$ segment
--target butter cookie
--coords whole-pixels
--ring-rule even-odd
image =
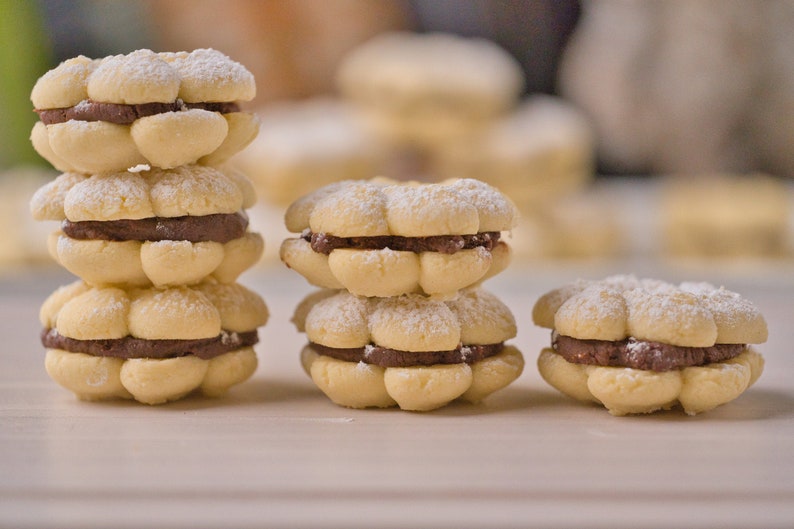
[[[253,75],[242,65],[214,49],[198,49],[191,52],[159,53],[144,49],[124,55],[116,55],[94,60],[81,56],[65,61],[39,78],[31,91],[31,100],[40,118],[32,130],[31,140],[38,153],[60,171],[88,173],[118,171],[144,164],[155,167],[170,168],[193,163],[218,165],[245,147],[258,133],[258,122],[255,115],[241,110],[240,103],[254,99],[256,91]]]
[[[433,296],[450,296],[459,290],[481,282],[506,268],[510,259],[509,246],[501,240],[501,233],[514,227],[517,222],[517,211],[513,203],[495,188],[474,179],[449,180],[439,183],[398,182],[383,177],[364,181],[346,181],[328,185],[293,202],[285,214],[286,227],[290,232],[301,233],[300,237],[286,239],[279,250],[282,261],[316,286],[334,289],[344,288],[357,295],[375,297],[396,296],[407,293],[421,293]]]
[[[477,402],[514,381],[522,372],[524,363],[521,352],[504,342],[516,336],[515,320],[509,309],[493,295],[479,288],[462,290],[456,298],[443,301],[412,294],[386,298],[368,298],[356,296],[345,291],[320,291],[307,297],[296,309],[293,321],[299,331],[306,333],[309,343],[301,353],[302,365],[315,384],[336,404],[354,408],[399,406],[403,410],[427,411],[441,407],[456,399]]]
[[[536,325],[552,329],[552,347],[543,349],[538,360],[539,373],[551,386],[576,399],[601,403],[614,415],[646,413],[679,405],[690,415],[710,410],[736,398],[758,379],[763,369],[763,357],[747,344],[765,343],[768,333],[766,323],[759,310],[737,293],[702,282],[686,282],[676,285],[659,280],[620,275],[597,281],[580,280],[551,291],[539,298],[533,309],[533,320]]]
[[[255,293],[238,284],[225,284],[209,281],[191,287],[124,289],[111,287],[99,288],[78,281],[55,290],[41,307],[42,342],[47,351],[45,366],[50,377],[83,400],[100,400],[116,398],[132,398],[145,404],[157,404],[178,399],[196,390],[211,396],[221,395],[232,386],[242,382],[252,375],[258,363],[253,347],[258,341],[257,328],[265,324],[269,315],[264,301]]]

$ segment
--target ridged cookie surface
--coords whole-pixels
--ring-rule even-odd
[[[763,357],[751,348],[727,361],[675,370],[660,372],[628,368],[587,365],[568,362],[552,349],[548,348],[542,350],[537,363],[539,371],[544,380],[561,392],[578,400],[602,403],[612,415],[642,414],[667,409],[680,405],[688,415],[693,415],[710,410],[735,399],[754,383],[762,373],[764,365]]]
[[[511,383],[522,373],[524,362],[521,353],[514,347],[501,344],[516,335],[515,321],[509,309],[493,295],[481,289],[466,289],[454,299],[444,301],[429,299],[419,295],[406,295],[390,298],[368,298],[356,296],[344,291],[319,291],[310,295],[297,307],[293,320],[299,331],[304,332],[311,343],[302,351],[302,362],[305,370],[320,389],[334,402],[342,406],[359,408],[398,406],[404,410],[425,411],[440,407],[458,398],[474,403]],[[475,361],[463,361],[467,353],[450,363],[422,362],[418,359],[423,352],[433,355],[479,345],[499,347],[498,352]],[[372,359],[371,347],[385,348],[400,358],[400,365],[380,365]],[[360,349],[364,352],[361,361],[349,361],[332,356],[318,345],[333,349]]]
[[[168,168],[198,161],[210,164],[220,163],[239,151],[257,135],[258,123],[254,115],[242,112],[235,106],[222,109],[211,104],[250,101],[257,94],[253,75],[243,66],[216,50],[200,49],[191,52],[157,53],[144,49],[125,55],[111,56],[94,60],[81,56],[65,61],[39,79],[32,90],[31,101],[44,120],[34,127],[31,138],[37,151],[59,170],[89,173],[120,170],[142,164]],[[154,104],[165,105],[154,111],[144,108]],[[95,110],[97,103],[107,105],[97,114]]]
[[[628,337],[687,347],[707,347],[715,344],[746,343],[761,343],[766,341],[768,332],[765,320],[756,306],[735,292],[703,282],[685,282],[677,285],[654,279],[639,279],[633,276],[619,275],[596,281],[580,280],[551,291],[539,298],[533,309],[533,320],[536,325],[554,329],[560,334],[575,338],[617,341]]]
[[[326,288],[344,288],[358,295],[385,297],[414,292],[446,296],[502,271],[509,264],[510,254],[507,244],[490,235],[514,228],[517,221],[516,207],[495,188],[474,179],[451,180],[436,184],[401,182],[379,178],[367,181],[347,181],[326,186],[294,202],[286,211],[285,222],[289,231],[303,234],[301,238],[284,240],[280,251],[281,259],[314,285]],[[388,240],[379,248],[347,246],[346,238],[362,238]],[[419,247],[402,249],[397,239],[424,243],[430,239],[448,248]],[[341,244],[324,252],[313,246],[312,238],[335,238]],[[464,236],[479,237],[492,244],[464,246]]]
[[[48,347],[45,366],[49,375],[57,382],[73,392],[82,400],[101,400],[117,398],[131,398],[147,404],[158,404],[180,398],[196,390],[210,396],[221,395],[230,387],[246,380],[256,370],[257,360],[254,350],[244,338],[266,323],[268,316],[267,307],[259,296],[239,285],[207,282],[192,288],[150,289],[93,288],[79,281],[57,289],[42,305],[40,319],[45,331],[42,340],[60,340],[66,347]],[[189,351],[172,354],[147,355],[130,352],[109,352],[118,343],[136,350],[155,351],[164,346]],[[219,353],[205,355],[191,354],[192,348],[208,342],[221,348]],[[189,343],[187,349],[180,343]]]
[[[516,336],[516,323],[508,307],[492,294],[482,289],[473,288],[462,291],[456,298],[442,301],[411,294],[387,298],[369,298],[356,296],[345,291],[316,293],[307,297],[297,308],[293,320],[298,330],[305,333],[311,342],[335,348],[351,348],[375,345],[395,350],[419,352],[452,350],[460,345],[495,344],[511,339]]]
[[[91,175],[64,173],[38,190],[31,199],[31,212],[35,220],[104,221],[161,217],[198,216],[216,214],[232,214],[252,206],[257,199],[250,181],[239,172],[198,165],[188,165],[166,170],[154,168],[137,172],[124,171]]]
[[[318,387],[334,404],[352,408],[385,407],[399,406],[402,410],[417,411],[430,411],[444,406],[457,399],[474,403],[507,386],[521,375],[525,362],[519,350],[507,344],[501,352],[471,364],[465,363],[407,367],[382,367],[362,362],[351,362],[317,354],[311,346],[306,346],[301,353],[301,361],[304,369]]]

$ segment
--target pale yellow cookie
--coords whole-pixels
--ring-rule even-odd
[[[759,377],[763,369],[763,357],[747,345],[766,342],[768,332],[764,318],[756,307],[736,293],[704,282],[685,282],[677,285],[654,279],[639,279],[633,276],[612,276],[600,281],[579,280],[551,291],[539,298],[533,309],[533,320],[537,325],[553,329],[552,348],[544,348],[538,360],[538,368],[544,380],[560,391],[576,399],[601,403],[614,415],[649,413],[679,405],[689,414],[700,413],[735,399]]]
[[[146,286],[167,287],[196,284],[208,277],[212,277],[223,283],[232,283],[259,260],[264,250],[264,241],[258,233],[248,232],[242,237],[223,243],[209,241],[199,242],[165,240],[161,241],[133,241],[81,240],[68,237],[60,231],[51,234],[49,245],[51,254],[57,263],[89,284],[96,286]]]
[[[561,392],[578,400],[602,403],[612,415],[620,415],[650,413],[680,405],[688,415],[693,415],[710,410],[737,398],[760,377],[764,364],[763,357],[751,348],[729,361],[663,372],[658,372],[628,368],[594,366],[568,362],[550,348],[542,349],[538,362],[539,372],[546,382]]]
[[[663,250],[675,257],[701,258],[754,256],[779,257],[791,252],[788,247],[789,221],[792,207],[788,189],[783,180],[764,174],[712,174],[669,177],[662,181],[660,208],[660,224]]]
[[[441,33],[422,34],[394,32],[379,35],[355,49],[341,62],[337,74],[337,85],[341,93],[360,108],[366,123],[378,136],[390,142],[423,147],[431,147],[465,135],[480,128],[515,104],[524,84],[520,65],[504,50],[490,41]]]
[[[257,112],[261,124],[258,135],[244,151],[240,152],[233,162],[253,180],[263,199],[273,204],[285,207],[299,198],[321,187],[337,181],[368,179],[382,167],[384,152],[356,118],[352,106],[340,100],[323,97],[303,101],[268,105]]]
[[[154,168],[135,172],[124,171],[86,176],[73,173],[65,173],[39,189],[31,198],[31,214],[38,220],[102,221],[156,217],[174,217],[237,213],[252,202],[250,184],[238,173],[197,165],[190,165],[168,170]]]
[[[84,400],[99,400],[115,398],[131,398],[147,404],[156,404],[180,398],[197,389],[209,396],[221,395],[230,387],[247,379],[256,369],[257,361],[253,348],[238,333],[249,335],[268,320],[267,307],[258,295],[239,285],[206,281],[192,288],[146,289],[93,288],[80,281],[56,290],[43,304],[40,314],[41,323],[47,331],[43,340],[47,348],[46,369],[52,378]],[[185,340],[193,340],[197,347],[209,340],[223,345],[224,349],[209,356],[179,353],[175,356],[166,352],[151,356],[133,351],[155,351],[164,343],[167,347]]]
[[[206,49],[175,53],[158,53],[143,49],[128,54],[111,56],[96,60],[80,57],[69,59],[40,78],[31,92],[31,101],[43,120],[34,126],[31,138],[38,153],[60,170],[88,173],[119,171],[142,164],[164,168],[170,168],[193,163],[221,164],[252,141],[258,131],[256,118],[234,106],[222,108],[218,104],[232,104],[253,99],[256,91],[253,75],[244,67],[216,50]],[[154,104],[161,104],[157,109],[146,108]]]
[[[543,95],[534,95],[477,134],[449,144],[433,154],[432,167],[437,174],[458,177],[479,178],[497,187],[514,201],[522,211],[530,211],[536,206],[582,189],[595,178],[595,134],[587,120],[578,110],[561,99]]]
[[[483,357],[470,358],[476,346],[493,347],[516,336],[515,321],[509,309],[493,295],[479,288],[461,291],[456,298],[444,301],[432,299],[419,295],[406,295],[388,298],[369,298],[357,296],[345,291],[318,291],[307,297],[296,309],[293,320],[299,331],[305,332],[310,343],[301,353],[301,363],[316,385],[335,403],[349,407],[387,407],[397,405],[404,410],[427,411],[443,406],[456,399],[477,402],[509,384],[521,374],[524,364],[522,354],[512,346],[504,346]],[[358,361],[335,357],[335,350],[355,350]],[[420,358],[422,353],[428,353],[432,359],[413,364],[410,357]],[[442,361],[440,351],[455,353],[454,360]],[[383,354],[390,359],[380,366],[377,354]]]
[[[510,252],[503,240],[493,242],[491,234],[512,229],[518,220],[515,206],[495,188],[471,179],[451,180],[436,184],[423,184],[416,182],[398,182],[380,178],[366,181],[348,181],[329,185],[294,202],[285,213],[285,224],[290,231],[300,233],[303,237],[286,239],[282,244],[280,254],[282,261],[302,275],[312,284],[326,288],[344,288],[358,295],[386,297],[415,292],[438,296],[448,296],[463,288],[476,284],[504,269],[510,261]],[[312,237],[333,238],[384,237],[389,240],[374,248],[346,247],[347,241],[324,251],[317,251],[310,242]],[[421,242],[432,237],[440,246],[399,247],[394,245]],[[481,243],[464,246],[463,237],[480,238]],[[461,244],[450,249],[448,245]]]

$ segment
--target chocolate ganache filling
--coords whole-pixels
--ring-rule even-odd
[[[56,329],[44,329],[41,334],[41,342],[45,348],[63,350],[75,353],[83,353],[95,356],[113,357],[126,359],[139,358],[162,359],[193,355],[203,359],[210,359],[235,350],[258,343],[258,331],[235,332],[223,331],[216,337],[201,339],[170,339],[150,340],[137,338],[130,336],[118,339],[79,340],[60,335]]]
[[[489,251],[497,244],[501,236],[500,232],[483,232],[475,234],[461,235],[448,235],[417,237],[411,237],[391,235],[355,237],[339,237],[323,233],[314,233],[308,230],[300,237],[310,243],[313,251],[327,255],[336,249],[377,250],[389,249],[397,251],[405,251],[417,253],[428,252],[436,252],[446,254],[453,254],[459,251],[481,247]]]
[[[200,109],[222,113],[239,112],[239,104],[232,102],[208,102],[186,103],[180,100],[169,103],[124,104],[97,102],[89,99],[83,101],[72,107],[49,109],[36,109],[40,119],[46,125],[61,123],[71,120],[88,121],[103,121],[117,124],[128,125],[141,118],[163,113],[194,109]]]
[[[130,220],[96,221],[83,221],[75,222],[64,220],[61,227],[64,233],[71,238],[81,240],[136,241],[159,241],[168,240],[196,242],[211,242],[225,243],[243,236],[249,223],[247,216],[242,212],[231,214],[213,214],[201,216],[186,216],[169,218],[158,217]]]
[[[472,364],[486,358],[500,353],[504,347],[504,343],[481,345],[462,345],[454,350],[419,352],[395,350],[373,345],[357,348],[332,348],[312,342],[308,345],[318,354],[349,362],[362,362],[383,367],[398,367],[429,366],[439,364],[458,364],[463,363]]]
[[[724,361],[737,356],[746,350],[746,344],[718,344],[708,347],[684,347],[650,341],[643,341],[630,338],[620,341],[586,340],[560,335],[555,332],[552,336],[552,348],[567,361],[572,363],[604,366],[625,367],[660,372]]]

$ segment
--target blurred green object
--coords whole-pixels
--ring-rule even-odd
[[[45,163],[34,151],[29,140],[30,131],[37,118],[33,111],[29,96],[35,81],[50,68],[52,54],[50,42],[46,34],[38,2],[31,0],[0,0],[0,153],[0,168],[6,168],[24,164],[41,164]]]

